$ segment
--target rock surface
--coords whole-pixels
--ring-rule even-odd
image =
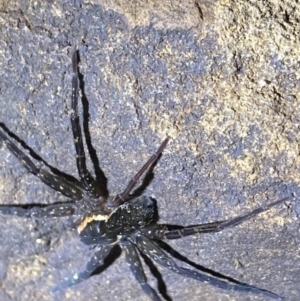
[[[13,1],[0,3],[0,121],[46,161],[60,170],[77,177],[74,149],[69,119],[71,84],[71,55],[77,47],[81,57],[80,70],[84,77],[89,116],[89,131],[102,168],[108,180],[108,188],[111,194],[119,193],[168,133],[172,139],[155,169],[155,177],[145,192],[157,199],[161,222],[188,225],[230,218],[277,199],[294,194],[296,200],[277,207],[249,222],[215,235],[193,236],[170,242],[171,246],[194,262],[240,280],[275,292],[290,301],[300,300],[299,250],[300,140],[300,66],[299,60],[300,6],[293,1],[198,1],[129,1],[97,1],[91,2],[71,1]],[[122,256],[106,271],[58,295],[49,294],[51,287],[82,268],[91,253],[69,229],[70,219],[32,220],[0,216],[0,300],[48,300],[148,300],[133,277]],[[3,146],[0,150],[0,204],[48,203],[67,200],[29,174]],[[172,300],[266,300],[260,296],[229,292],[190,280],[160,269]],[[148,272],[149,283],[156,288],[155,278]]]

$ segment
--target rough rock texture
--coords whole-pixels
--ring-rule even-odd
[[[247,223],[215,235],[191,236],[169,244],[193,261],[240,280],[275,292],[291,301],[300,300],[299,233],[300,158],[299,154],[300,104],[300,6],[297,1],[99,1],[90,2],[74,1],[20,1],[0,2],[0,121],[50,164],[71,175],[77,176],[69,118],[71,83],[71,54],[77,46],[81,56],[80,71],[84,75],[85,91],[89,106],[89,129],[101,166],[109,180],[108,187],[112,195],[120,191],[167,134],[173,138],[155,169],[155,177],[146,192],[158,200],[161,221],[176,224],[194,224],[232,217],[270,201],[295,194],[296,200],[277,207]],[[106,300],[148,300],[131,274],[122,256],[106,271],[58,295],[49,294],[51,287],[83,267],[91,252],[79,242],[75,233],[69,230],[70,219],[29,220],[0,216],[0,300]],[[4,204],[23,203],[49,203],[65,199],[28,173],[3,146],[0,150],[0,202]],[[172,300],[266,300],[260,296],[228,292],[178,276],[160,268]],[[150,284],[156,286],[155,278],[148,273]]]

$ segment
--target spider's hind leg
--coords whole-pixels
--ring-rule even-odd
[[[195,280],[215,286],[225,290],[232,290],[236,291],[249,292],[257,294],[261,294],[267,296],[276,300],[282,300],[282,298],[276,294],[266,290],[244,283],[240,282],[229,277],[223,276],[214,276],[206,272],[194,270],[183,268],[177,265],[175,261],[164,252],[160,247],[145,236],[141,234],[137,234],[134,238],[136,244],[139,250],[145,254],[150,258],[159,264],[176,273],[184,277],[195,279]]]
[[[52,288],[51,292],[54,293],[58,291],[66,288],[81,282],[86,279],[89,278],[96,269],[103,264],[105,259],[108,255],[114,246],[115,245],[108,245],[104,246],[102,245],[98,245],[95,252],[94,253],[86,265],[84,270],[80,272],[76,273],[71,277],[67,279],[53,288]]]
[[[31,218],[29,217],[40,218],[61,217],[73,215],[75,212],[74,206],[76,202],[72,202],[60,203],[45,205],[38,204],[14,205],[0,205],[0,213],[6,215],[11,215],[20,217],[24,217]]]
[[[28,171],[39,178],[43,182],[50,187],[66,196],[71,198],[74,200],[82,198],[82,191],[78,186],[64,178],[65,177],[55,175],[40,168],[35,165],[31,159],[12,142],[8,138],[1,130],[0,133],[0,140],[8,149],[20,162]]]
[[[123,241],[120,245],[124,251],[126,260],[130,267],[130,268],[136,279],[139,283],[144,292],[154,301],[161,301],[161,299],[157,294],[153,288],[147,283],[147,279],[145,274],[138,254],[134,245],[129,241]]]

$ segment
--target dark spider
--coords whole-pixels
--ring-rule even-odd
[[[61,175],[54,174],[36,166],[30,158],[8,139],[6,135],[0,131],[0,139],[3,143],[20,161],[27,170],[53,189],[72,199],[72,201],[46,205],[39,204],[25,205],[0,205],[1,214],[36,218],[59,217],[77,215],[82,217],[78,226],[78,233],[81,241],[85,244],[94,247],[93,255],[86,265],[84,270],[75,274],[70,278],[53,288],[52,292],[74,285],[90,277],[96,269],[104,265],[105,259],[116,244],[120,245],[125,252],[125,257],[135,277],[148,297],[155,301],[162,300],[155,290],[148,284],[141,262],[139,254],[144,255],[166,268],[185,277],[191,278],[227,290],[241,291],[264,295],[277,300],[283,299],[274,293],[251,285],[246,284],[202,267],[197,271],[181,267],[163,250],[159,241],[163,239],[176,239],[186,236],[201,233],[215,233],[229,227],[233,227],[254,216],[269,209],[274,206],[290,199],[287,198],[282,199],[265,206],[260,207],[246,214],[231,219],[204,224],[175,228],[167,225],[157,224],[158,218],[156,204],[152,198],[143,195],[135,197],[130,194],[140,178],[148,168],[154,164],[162,153],[168,142],[168,136],[163,142],[158,149],[129,183],[125,190],[121,194],[109,198],[106,193],[90,174],[86,167],[85,156],[77,107],[79,86],[78,55],[75,51],[72,60],[73,70],[71,108],[71,122],[76,152],[77,167],[80,179],[80,183],[73,182]]]

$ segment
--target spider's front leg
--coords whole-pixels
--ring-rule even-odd
[[[79,176],[84,189],[89,196],[93,198],[97,198],[103,194],[99,189],[96,182],[90,174],[86,166],[86,161],[82,135],[80,124],[80,120],[78,114],[78,108],[77,110],[78,104],[79,85],[78,66],[78,55],[77,51],[75,51],[72,58],[73,75],[72,80],[72,85],[71,106],[72,110],[71,115],[71,123],[74,141],[75,148],[77,156],[76,157],[77,167]]]
[[[148,160],[135,176],[133,177],[123,192],[115,197],[112,201],[109,200],[107,205],[111,207],[116,207],[127,201],[128,197],[140,178],[144,173],[159,157],[161,155],[169,140],[168,136],[162,143],[157,150]]]
[[[172,230],[170,227],[163,225],[157,225],[151,226],[141,230],[145,234],[150,237],[156,239],[177,239],[182,237],[196,234],[201,233],[212,233],[219,232],[227,228],[234,227],[255,216],[261,213],[266,211],[275,206],[284,202],[291,200],[290,196],[285,198],[281,199],[264,206],[259,207],[248,213],[236,217],[228,220],[212,222],[212,223],[203,224],[191,226],[182,226],[181,228]]]

